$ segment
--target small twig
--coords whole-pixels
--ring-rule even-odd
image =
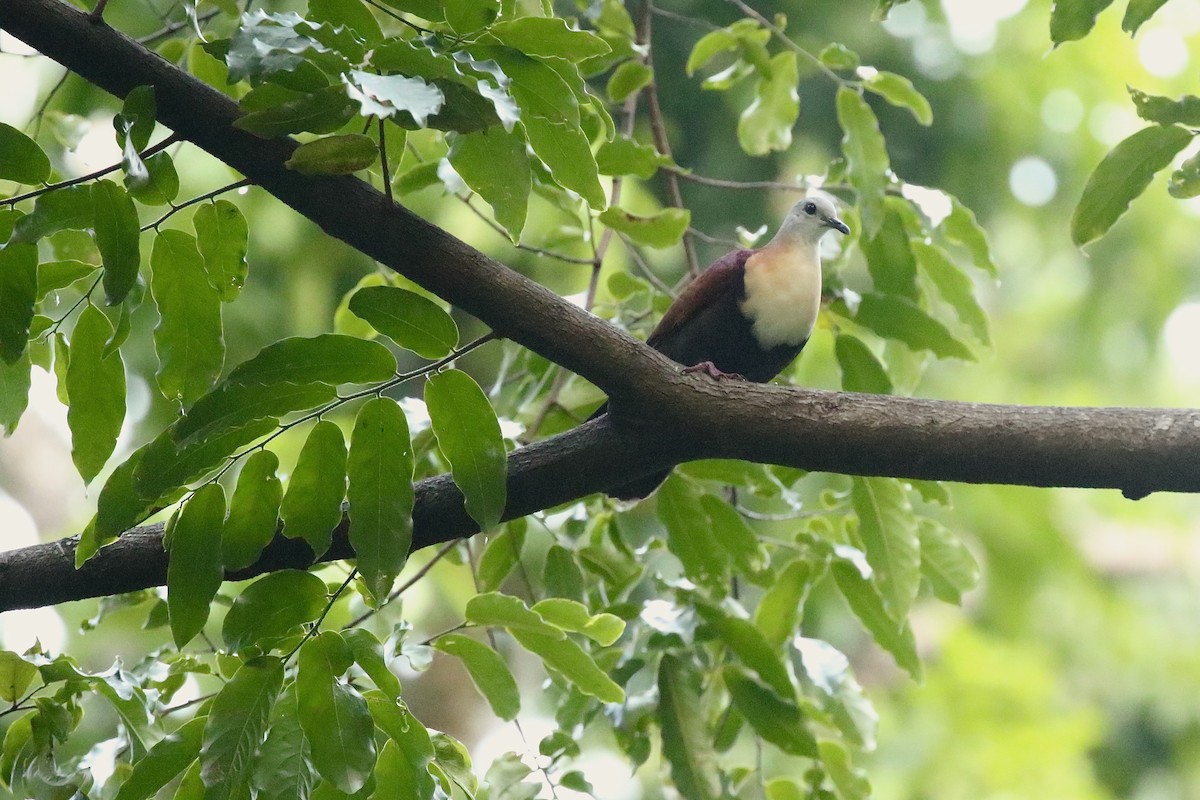
[[[652,8],[652,13],[658,16],[691,25],[709,31],[720,30],[719,26],[702,19],[693,16],[685,15],[663,9],[656,6]]]
[[[95,6],[88,15],[89,19],[94,23],[98,23],[102,21],[103,13],[109,0],[98,0]]]
[[[777,181],[740,181],[721,179],[699,175],[677,167],[665,166],[660,167],[686,181],[714,187],[736,190],[773,190],[805,193],[810,188],[804,183]]]
[[[388,207],[394,205],[394,199],[386,149],[385,120],[381,117],[378,122],[379,150],[384,193],[387,201]]]
[[[202,695],[182,703],[162,709],[161,714],[172,714],[204,702],[214,697],[216,693],[211,693]]]
[[[189,206],[209,200],[221,194],[247,186],[253,185],[249,179],[243,179],[198,196],[173,207],[159,218],[153,222],[141,227],[142,232],[152,229],[156,229],[170,217]]]
[[[463,539],[453,539],[445,544],[414,574],[389,594],[384,603],[380,604],[379,608],[369,609],[361,615],[346,624],[343,629],[354,628],[361,624],[396,599],[429,573],[431,569],[460,543]]]
[[[781,29],[752,7],[742,0],[726,0],[748,16],[754,19],[773,34],[782,44],[807,60],[820,71],[840,85],[849,85],[853,83],[844,78],[828,67],[816,56],[796,43]]]
[[[742,246],[738,241],[710,235],[696,228],[688,227],[689,233],[707,244],[718,246],[732,247],[736,249]]]
[[[191,19],[186,19],[181,21],[167,24],[161,29],[136,40],[139,44],[148,45],[152,44],[160,39],[165,38],[187,27],[191,23]],[[195,21],[197,25],[210,21],[221,13],[218,8],[195,18]]]
[[[33,116],[34,123],[33,134],[35,138],[40,134],[41,125],[48,106],[56,95],[62,88],[72,73],[68,70],[66,70],[39,105]]]
[[[23,201],[37,197],[48,192],[85,183],[121,169],[122,165],[118,163],[86,175],[64,181],[54,184],[46,185],[38,189],[6,199],[0,200],[0,205],[7,205],[11,206]],[[144,151],[141,155],[146,158],[159,152],[181,140],[176,134],[171,134],[162,141]]]
[[[622,234],[621,239],[628,253],[641,274],[653,285],[658,289],[672,297],[676,296],[674,290],[658,277],[643,257],[639,249],[626,235]]]
[[[591,266],[594,259],[571,256],[534,246],[521,243],[512,243],[507,232],[502,227],[473,205],[469,199],[458,195],[453,195],[462,202],[480,219],[494,231],[505,238],[514,247],[520,250],[532,253],[539,256],[556,259],[565,263]]]
[[[385,15],[403,24],[420,33],[425,34],[431,33],[431,31],[412,22],[403,16],[396,13],[389,8],[372,0],[364,0],[366,4],[379,11]]]
[[[284,658],[284,662],[289,661],[309,639],[313,637],[319,630],[321,625],[341,595],[348,587],[357,574],[357,568],[351,570],[346,579],[331,596],[320,616],[306,632],[302,638]]]

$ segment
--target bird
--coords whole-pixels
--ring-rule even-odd
[[[819,243],[829,230],[848,235],[851,229],[838,217],[835,203],[825,195],[811,194],[795,203],[770,241],[758,249],[736,249],[711,264],[673,301],[645,343],[682,365],[684,373],[702,372],[717,380],[733,379],[764,383],[775,377],[800,354],[811,334],[819,312],[822,291]],[[670,475],[670,469],[609,489],[606,493],[619,500],[639,500],[651,494]],[[592,415],[593,419],[608,412],[607,402]]]

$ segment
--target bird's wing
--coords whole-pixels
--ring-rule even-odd
[[[702,311],[719,303],[727,293],[740,292],[743,285],[745,262],[756,251],[743,249],[730,252],[716,261],[687,286],[671,305],[647,340],[647,344],[659,350],[665,350],[671,339]]]

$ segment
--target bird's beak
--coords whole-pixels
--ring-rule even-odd
[[[823,223],[824,225],[846,235],[850,234],[850,229],[846,224],[836,217],[823,217]]]

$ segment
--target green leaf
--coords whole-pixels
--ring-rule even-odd
[[[622,703],[626,694],[596,663],[579,645],[569,638],[557,638],[536,633],[524,628],[510,628],[510,634],[522,647],[540,657],[546,666],[556,671],[583,693],[608,703]]]
[[[9,365],[15,365],[25,352],[33,317],[37,286],[37,247],[32,244],[15,244],[11,242],[0,250],[0,358]]]
[[[967,347],[953,337],[945,327],[909,299],[897,296],[868,293],[862,296],[854,320],[883,337],[900,341],[914,351],[927,350],[942,358],[951,357],[973,361],[973,355]]]
[[[145,800],[186,770],[199,757],[207,716],[200,716],[189,721],[151,747],[145,756],[134,764],[130,773],[120,787],[114,800]]]
[[[565,639],[565,635],[561,629],[548,623],[537,613],[529,609],[520,598],[492,592],[477,595],[467,602],[464,619],[477,625],[502,627],[510,631],[520,630],[534,633],[540,636],[561,640]]]
[[[401,692],[401,683],[388,667],[384,657],[381,643],[375,635],[362,627],[342,631],[343,638],[350,648],[355,662],[371,679],[377,688],[393,700],[399,697]]]
[[[17,220],[8,244],[33,243],[60,230],[80,230],[93,227],[94,219],[90,187],[85,184],[54,189],[38,196],[33,211]]]
[[[629,60],[620,64],[610,77],[606,87],[606,93],[611,101],[615,103],[621,103],[650,84],[653,79],[653,70],[641,61]]]
[[[992,259],[986,233],[977,221],[974,213],[955,198],[951,197],[951,212],[942,223],[941,228],[947,238],[962,245],[968,249],[976,266],[984,270],[994,277],[998,274],[998,269]]]
[[[373,164],[378,156],[378,146],[370,137],[359,134],[344,134],[322,138],[299,145],[285,163],[288,168],[307,175],[336,174],[346,174],[365,169]]]
[[[255,753],[264,740],[271,711],[280,693],[284,678],[284,664],[281,658],[262,656],[244,663],[213,699],[204,731],[201,755],[201,777],[206,788],[205,799],[241,797],[253,768]]]
[[[491,206],[497,222],[504,227],[513,242],[518,240],[526,220],[528,198],[532,185],[532,175],[524,139],[515,133],[508,133],[497,126],[482,131],[450,137],[451,147],[448,157],[451,165],[466,184]]]
[[[1180,168],[1171,175],[1168,185],[1168,192],[1177,199],[1188,199],[1200,195],[1200,156],[1195,155],[1184,161]]]
[[[521,119],[530,145],[559,185],[577,193],[595,210],[606,206],[606,197],[599,180],[595,161],[588,138],[580,128],[581,121],[578,99],[574,91],[559,73],[545,64],[514,50],[496,48],[487,50],[486,56],[494,57],[511,80],[509,91],[521,110]]]
[[[633,241],[655,248],[665,248],[677,244],[682,238],[690,222],[690,213],[687,209],[667,208],[651,216],[639,216],[614,206],[601,213],[598,218],[603,223],[614,230],[629,236]]]
[[[145,149],[154,130],[157,111],[154,87],[149,85],[141,85],[130,90],[123,101],[121,111],[112,119],[118,145],[124,147],[128,141],[138,151]]]
[[[0,425],[4,430],[4,436],[9,436],[14,432],[28,404],[31,381],[31,360],[27,351],[13,364],[0,362]]]
[[[284,523],[283,533],[290,538],[301,538],[308,542],[315,555],[322,555],[331,545],[333,529],[342,521],[341,505],[346,493],[346,469],[347,453],[343,435],[338,425],[328,420],[322,420],[312,429],[301,451],[280,507],[280,515]]]
[[[701,505],[708,517],[713,534],[720,545],[729,555],[735,568],[745,573],[754,573],[760,571],[766,564],[764,551],[754,530],[750,528],[745,519],[732,505],[714,494],[706,493],[700,497]]]
[[[312,761],[320,775],[344,793],[353,794],[365,785],[376,762],[373,720],[365,700],[355,689],[337,680],[352,664],[352,653],[338,632],[326,631],[306,642],[300,649],[298,674],[296,681],[301,725],[312,748]]]
[[[240,570],[253,564],[275,535],[278,525],[282,486],[276,474],[279,459],[271,450],[259,450],[249,456],[243,466],[230,502],[228,516],[222,532],[221,546],[223,563],[227,570]]]
[[[385,119],[401,113],[410,116],[418,127],[426,127],[428,118],[441,110],[445,97],[441,89],[419,77],[408,77],[401,75],[383,76],[357,70],[352,70],[346,83],[346,89],[351,99],[359,103],[362,115]]]
[[[686,480],[672,474],[657,492],[657,514],[668,532],[667,547],[680,560],[685,572],[691,580],[704,585],[719,586],[724,584],[729,566],[729,555],[715,539],[707,514],[703,511],[698,493]]]
[[[922,240],[914,238],[909,244],[922,270],[932,281],[945,301],[953,307],[960,321],[967,325],[978,342],[986,346],[990,344],[987,316],[976,299],[974,283],[950,258],[941,248]]]
[[[624,630],[625,624],[619,617],[609,613],[590,614],[586,606],[579,602],[564,598],[546,598],[536,603],[531,609],[549,623],[563,630],[580,633],[605,647],[612,645],[619,639]]]
[[[875,114],[862,96],[852,88],[841,86],[836,97],[837,117],[843,132],[842,149],[847,161],[848,178],[858,195],[859,209],[866,237],[875,237],[883,223],[883,208],[884,192],[890,172],[890,163],[883,138]]]
[[[414,461],[407,423],[404,414],[395,401],[383,396],[366,401],[358,413],[352,433],[347,465],[350,524],[349,540],[357,556],[357,567],[375,604],[382,603],[407,559],[412,541],[413,478]]]
[[[762,738],[789,754],[814,758],[817,754],[817,742],[807,727],[801,710],[795,702],[780,697],[771,689],[755,680],[738,667],[725,666],[722,671],[723,680],[733,700],[734,705]]]
[[[1192,141],[1193,133],[1185,128],[1173,125],[1148,127],[1123,140],[1103,159],[1089,178],[1071,221],[1071,237],[1076,246],[1082,246],[1104,235],[1128,208],[1131,201],[1143,192],[1157,172],[1170,164],[1176,155]]]
[[[102,179],[91,186],[96,245],[100,252],[104,266],[103,281],[107,304],[114,305],[121,302],[136,283],[140,262],[139,240],[140,236],[140,223],[133,201],[125,190],[112,181]]]
[[[972,589],[977,585],[981,575],[979,567],[971,552],[957,535],[936,521],[926,518],[918,523],[921,552],[921,570],[933,589],[935,595],[945,602],[961,604],[962,594]]]
[[[521,51],[528,55],[543,58],[561,58],[577,61],[608,54],[612,49],[606,41],[593,33],[569,28],[563,18],[526,16],[496,23],[488,29],[488,38]]]
[[[127,174],[124,182],[127,190],[138,202],[148,205],[170,205],[176,198],[179,192],[179,177],[170,154],[166,152],[159,152],[144,161],[145,174]]]
[[[721,28],[709,32],[699,39],[693,46],[686,63],[685,70],[689,77],[719,54],[738,51],[741,46],[739,37],[730,28]]]
[[[355,116],[358,106],[352,98],[347,96],[345,87],[341,85],[322,87],[310,93],[298,93],[274,104],[252,110],[235,120],[233,126],[262,138],[273,138],[301,132],[328,134],[340,129]]]
[[[428,768],[434,759],[435,751],[429,732],[409,711],[407,707],[393,699],[385,697],[382,693],[371,691],[365,695],[370,712],[376,724],[400,750],[405,759],[389,765],[387,791],[394,792],[396,797],[406,800],[433,800],[436,784]]]
[[[75,260],[53,261],[43,262],[37,266],[37,287],[36,298],[38,302],[51,292],[69,286],[84,277],[91,275],[97,269],[97,265]]]
[[[842,387],[844,391],[883,394],[889,394],[894,390],[887,372],[871,350],[859,339],[849,334],[839,333],[835,340],[835,354],[842,373]]]
[[[302,83],[296,78],[310,78],[305,83],[312,84],[314,75],[325,81],[323,73],[335,75],[345,72],[351,63],[361,63],[366,53],[364,45],[349,28],[304,20],[294,13],[272,14],[259,10],[243,14],[240,25],[229,41],[224,57],[229,71],[229,82],[234,83],[249,78],[253,84],[269,78],[285,85]]]
[[[220,554],[220,536],[225,514],[225,494],[220,484],[207,484],[199,489],[182,507],[169,532],[169,560],[167,573],[168,611],[173,638],[177,647],[182,648],[203,629],[208,618],[210,605],[224,577]]]
[[[328,595],[324,581],[313,574],[297,570],[285,570],[269,574],[255,581],[235,598],[223,621],[222,636],[226,649],[239,654],[253,647],[266,653],[288,638],[302,632],[302,626],[317,619],[326,606]]]
[[[1055,0],[1051,8],[1050,31],[1051,39],[1055,46],[1066,41],[1078,40],[1087,35],[1094,25],[1097,15],[1111,4],[1114,0]]]
[[[229,302],[237,298],[245,282],[248,272],[246,257],[248,246],[248,225],[238,206],[228,200],[217,200],[211,203],[204,204],[197,210],[193,218],[197,247],[204,260],[205,268],[210,283],[217,291],[222,302]]]
[[[822,64],[833,70],[854,70],[861,64],[859,57],[856,53],[840,43],[831,43],[821,50],[818,57]]]
[[[915,301],[919,296],[916,283],[916,263],[910,247],[909,236],[904,223],[903,213],[909,208],[905,201],[894,198],[885,198],[883,223],[875,235],[860,237],[859,244],[865,256],[875,290],[884,294],[904,296]]]
[[[787,668],[777,650],[751,622],[728,614],[716,606],[699,600],[695,605],[696,612],[742,662],[756,673],[778,696],[787,700],[795,700],[796,692]]]
[[[293,337],[280,340],[262,349],[253,357],[234,368],[224,383],[231,386],[274,386],[286,383],[300,384],[318,382],[331,385],[375,383],[393,377],[396,369],[395,359],[384,345],[341,334],[322,334],[311,338]]]
[[[543,582],[548,596],[581,599],[584,593],[584,578],[578,563],[572,551],[555,543],[547,552],[543,572]]]
[[[778,54],[771,58],[769,72],[760,75],[755,86],[754,99],[739,117],[737,130],[738,140],[743,150],[750,155],[761,156],[771,152],[787,150],[791,146],[792,132],[799,115],[800,103],[797,87],[799,80],[799,71],[796,53],[790,50]]]
[[[689,800],[715,799],[722,796],[716,758],[704,713],[697,674],[678,656],[667,654],[660,661],[657,680],[659,695],[657,714],[661,730],[663,755],[669,764],[672,781],[679,794]]]
[[[277,700],[271,716],[267,737],[256,755],[253,782],[258,789],[257,800],[307,800],[317,779],[311,760],[311,750],[300,723],[295,683],[290,683]]]
[[[346,26],[358,36],[365,43],[372,46],[379,44],[383,39],[383,33],[371,10],[360,0],[309,0],[307,18],[316,21],[326,23],[333,27]]]
[[[1134,36],[1142,25],[1147,21],[1165,4],[1167,0],[1129,0],[1122,22],[1122,30]]]
[[[399,194],[404,195],[442,184],[437,174],[441,162],[426,162],[418,165],[396,176],[393,182],[394,187]]]
[[[37,667],[21,658],[18,654],[5,650],[0,650],[0,699],[12,706],[16,706],[23,698],[29,686],[38,674]]]
[[[603,143],[597,152],[596,157],[598,168],[603,175],[619,175],[632,174],[643,179],[651,178],[659,167],[673,164],[671,159],[657,152],[654,147],[639,143],[629,137],[618,136],[614,139]]]
[[[437,638],[433,643],[434,647],[461,660],[472,680],[498,717],[507,721],[515,719],[520,710],[520,698],[517,684],[502,658],[487,645],[460,634],[447,634]]]
[[[763,638],[770,647],[779,648],[793,636],[801,618],[802,606],[818,574],[813,564],[803,557],[789,562],[778,574],[764,593],[755,611],[754,624],[761,631]]]
[[[854,560],[840,557],[834,560],[831,569],[835,582],[853,612],[878,645],[893,656],[897,664],[908,672],[916,681],[921,679],[921,665],[912,631],[906,622],[898,622],[889,615],[882,594],[869,578],[869,567]],[[867,574],[862,573],[865,567]]]
[[[390,286],[367,286],[354,293],[349,300],[349,310],[400,346],[428,359],[439,359],[450,353],[458,343],[458,329],[452,318],[434,302],[413,292]]]
[[[45,182],[50,175],[51,167],[49,159],[36,142],[17,129],[7,124],[0,123],[0,180],[12,181],[22,184],[39,184]]]
[[[504,580],[512,569],[520,560],[520,555],[524,540],[524,528],[509,526],[491,538],[479,560],[476,572],[477,585],[480,592],[491,592],[499,589]]]
[[[324,405],[335,398],[337,392],[333,386],[322,383],[238,384],[227,381],[212,391],[202,396],[183,417],[177,420],[168,430],[171,444],[176,445],[178,450],[203,444],[206,439],[252,422]]]
[[[867,800],[871,795],[871,787],[864,771],[853,766],[848,749],[841,741],[822,738],[818,744],[820,761],[837,791],[837,796],[846,800]]]
[[[507,494],[507,456],[498,419],[487,397],[475,381],[465,372],[454,368],[430,375],[425,388],[425,399],[439,448],[450,464],[455,483],[463,494],[466,509],[483,531],[499,524],[504,512]]]
[[[71,358],[66,372],[66,386],[71,402],[68,408],[68,423],[72,436],[72,458],[86,485],[97,475],[114,451],[126,413],[126,386],[124,366],[119,351],[104,358],[102,354],[113,329],[105,315],[94,306],[88,305],[81,313],[70,341]]]
[[[884,71],[874,71],[862,82],[864,88],[882,97],[892,105],[909,110],[921,125],[930,126],[933,120],[932,109],[928,101],[913,85],[910,79],[895,73]]]
[[[462,35],[473,33],[492,24],[500,13],[500,0],[445,0],[443,3],[446,20],[455,33]]]
[[[858,522],[858,533],[863,543],[867,560],[874,571],[875,580],[885,599],[892,619],[903,619],[907,614],[919,588],[921,555],[915,519],[905,491],[896,479],[854,477],[852,481],[851,500]]]
[[[1194,127],[1200,125],[1200,97],[1193,95],[1186,95],[1175,101],[1168,97],[1151,95],[1131,87],[1127,87],[1139,116],[1146,121],[1166,126],[1176,124]]]
[[[152,271],[151,290],[161,318],[154,330],[154,341],[160,364],[157,375],[160,390],[166,398],[189,406],[213,385],[222,370],[225,354],[219,294],[210,284],[194,237],[179,230],[163,229],[155,238],[150,260]]]

